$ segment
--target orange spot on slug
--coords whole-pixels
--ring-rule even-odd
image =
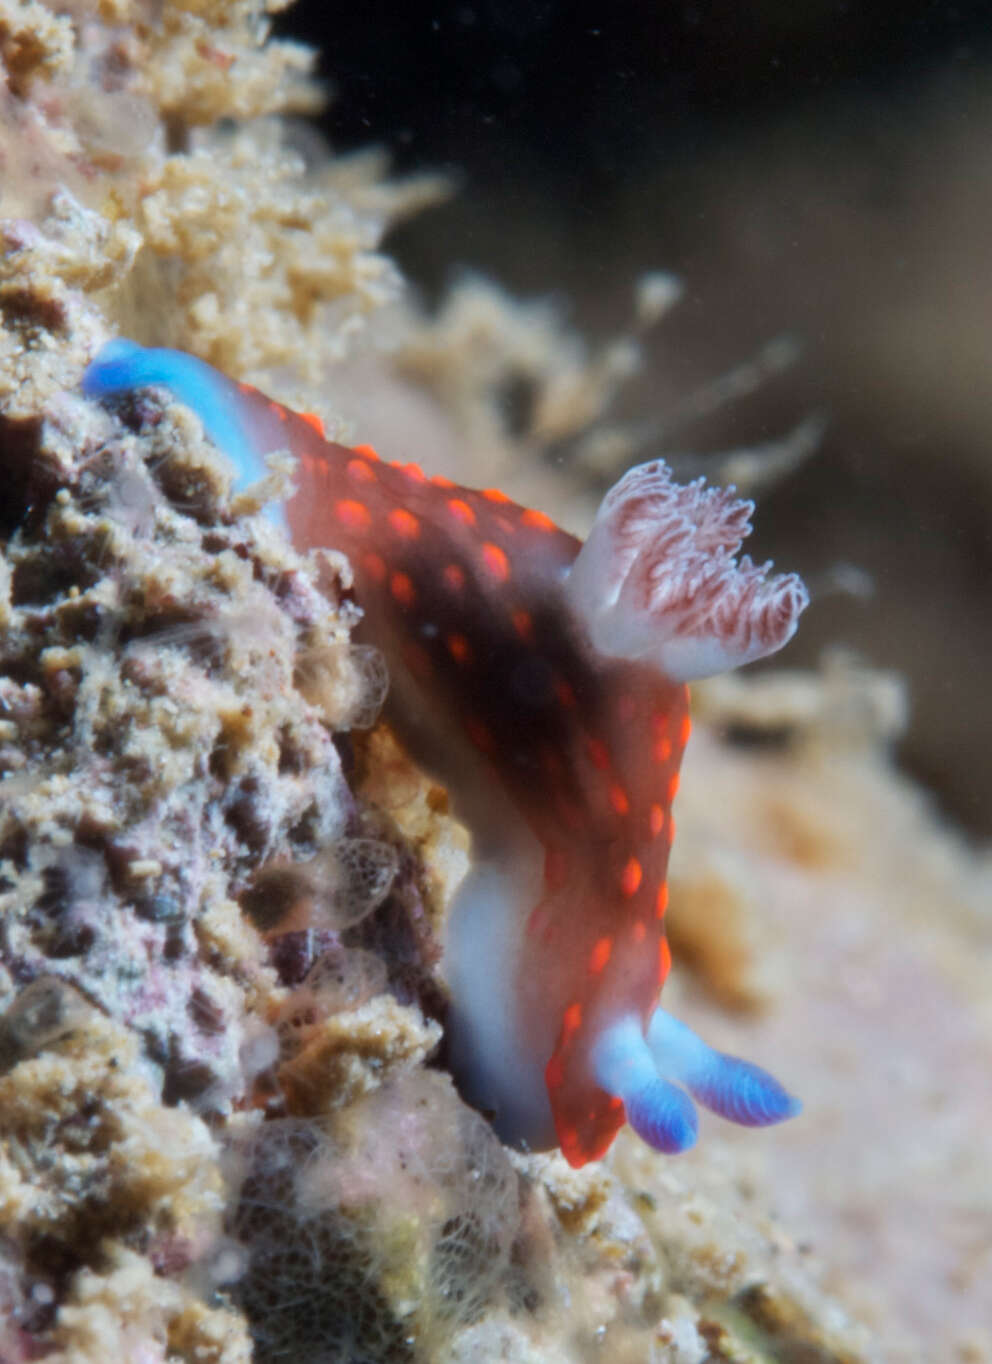
[[[416,593],[411,579],[407,574],[399,571],[394,571],[390,577],[390,591],[395,600],[401,605],[408,607],[412,606],[416,599]]]
[[[629,800],[625,791],[619,784],[615,783],[610,785],[609,794],[610,802],[617,814],[622,816],[628,814],[630,809]]]
[[[661,763],[666,762],[670,759],[672,752],[672,743],[667,731],[668,725],[668,716],[664,714],[655,714],[651,721],[653,740],[653,756],[655,761]]]
[[[377,475],[369,463],[364,459],[355,458],[349,461],[346,467],[346,471],[350,478],[357,482],[369,483],[377,480]]]
[[[464,587],[466,579],[465,571],[455,564],[450,564],[445,567],[443,574],[444,579],[447,585],[454,590],[459,591]]]
[[[335,505],[335,513],[341,523],[351,530],[356,531],[364,531],[371,526],[372,519],[367,507],[362,503],[356,500],[347,499],[338,501]]]
[[[325,428],[324,423],[317,413],[309,412],[299,413],[302,420],[322,438],[325,436]]]
[[[482,559],[488,571],[499,581],[506,581],[510,575],[510,567],[507,555],[500,547],[490,542],[485,542],[482,547]]]
[[[352,447],[355,453],[373,461],[379,461],[380,457],[374,447],[369,444],[357,444]]]
[[[449,652],[454,660],[461,664],[467,663],[471,658],[471,647],[466,637],[460,634],[452,634],[447,637],[446,644]]]
[[[395,508],[388,513],[387,518],[393,530],[404,539],[411,540],[416,539],[420,533],[420,523],[417,517],[404,508]]]
[[[658,890],[656,900],[656,915],[659,920],[664,918],[667,910],[669,898],[669,893],[667,883],[663,882]]]
[[[667,978],[671,967],[671,952],[666,938],[662,937],[659,944],[658,957],[658,978],[659,984],[663,984]]]
[[[521,521],[523,525],[544,532],[553,532],[556,528],[555,524],[549,516],[535,509],[525,509],[522,514]]]
[[[458,498],[448,500],[448,510],[453,516],[467,526],[475,526],[477,518],[473,509],[468,503]]]
[[[605,936],[597,940],[590,955],[588,969],[590,974],[600,974],[609,961],[612,951],[612,938]]]
[[[663,807],[659,804],[655,803],[651,805],[649,813],[649,826],[652,837],[657,837],[661,832],[664,826],[664,821],[665,817]]]
[[[498,488],[489,488],[481,490],[481,495],[491,502],[498,503],[506,503],[510,501],[509,497]]]
[[[562,1022],[562,1036],[560,1046],[564,1047],[569,1043],[581,1026],[582,1018],[582,1011],[579,1003],[574,1002],[565,1009]]]
[[[635,895],[640,887],[643,877],[643,872],[640,862],[632,856],[624,866],[620,879],[620,887],[623,894],[629,898]]]

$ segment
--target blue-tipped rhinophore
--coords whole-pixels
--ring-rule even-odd
[[[623,1101],[628,1121],[641,1138],[658,1151],[676,1153],[692,1147],[697,1137],[697,1112],[681,1085],[702,1105],[726,1119],[745,1126],[767,1126],[799,1113],[801,1105],[770,1075],[758,1066],[712,1049],[686,1026],[659,1008],[652,1014],[646,1037],[636,1016],[624,1017],[603,1032],[593,1050],[593,1064],[598,1084]]]
[[[652,1016],[647,1033],[647,1044],[659,1074],[672,1081],[683,1085],[704,1107],[735,1123],[754,1127],[771,1125],[798,1114],[802,1105],[783,1088],[773,1076],[754,1064],[712,1049],[688,1027],[661,1009],[657,1009]]]
[[[652,1148],[666,1154],[677,1154],[690,1148],[695,1144],[698,1134],[698,1121],[696,1111],[691,1101],[683,1091],[657,1076],[650,1083],[624,1099],[627,1120],[634,1131]]]
[[[677,1153],[690,1148],[696,1141],[698,1126],[694,1106],[685,1094],[658,1074],[636,1017],[629,1016],[614,1024],[601,1035],[593,1050],[593,1062],[597,1081],[603,1088],[623,1101],[628,1122],[641,1138],[655,1149],[667,1153]]]

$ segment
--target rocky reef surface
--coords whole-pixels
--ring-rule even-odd
[[[672,885],[673,1006],[714,1043],[764,1061],[805,1098],[802,1120],[760,1135],[705,1126],[697,1152],[666,1162],[623,1135],[606,1162],[572,1172],[559,1156],[509,1153],[457,1094],[439,1062],[446,1002],[440,928],[469,851],[441,790],[411,767],[377,718],[387,684],[378,655],[349,641],[357,615],[347,562],[334,554],[299,557],[261,512],[292,474],[276,463],[264,485],[232,492],[230,471],[185,409],[142,397],[111,413],[81,399],[78,378],[101,341],[119,330],[149,343],[179,345],[337,424],[367,414],[361,436],[466,481],[495,481],[581,528],[591,489],[557,484],[534,453],[597,424],[637,353],[628,339],[589,353],[545,307],[516,304],[481,283],[463,283],[433,321],[418,315],[380,241],[388,225],[444,190],[436,180],[391,184],[377,155],[338,160],[302,140],[290,117],[314,105],[307,52],[268,40],[265,7],[253,0],[49,5],[0,0],[0,469],[0,1360],[65,1362],[406,1361],[842,1361],[992,1358],[986,1295],[992,1209],[979,1136],[992,1118],[984,1074],[992,1048],[987,992],[992,868],[939,826],[923,796],[896,775],[887,752],[905,704],[898,683],[835,657],[818,674],[731,679],[701,687],[680,798]],[[514,430],[499,398],[523,374],[535,395],[529,431]],[[645,283],[641,308],[663,312],[664,280]]]

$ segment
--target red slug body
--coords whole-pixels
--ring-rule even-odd
[[[287,448],[297,459],[296,491],[284,511],[295,545],[340,549],[353,565],[363,638],[384,650],[390,673],[389,716],[413,755],[449,787],[454,809],[473,834],[473,865],[452,910],[444,963],[452,994],[449,1055],[464,1095],[489,1114],[503,1139],[534,1150],[558,1144],[573,1166],[602,1155],[625,1120],[662,1151],[681,1149],[695,1138],[695,1111],[677,1084],[735,1121],[770,1123],[795,1111],[795,1104],[765,1072],[714,1052],[655,1006],[670,963],[664,928],[673,801],[689,729],[687,679],[770,652],[790,638],[806,594],[795,577],[775,578],[736,556],[751,507],[726,491],[674,484],[661,461],[633,470],[608,494],[585,547],[540,512],[516,505],[496,489],[472,490],[378,458],[370,448],[328,443],[315,420],[299,416],[185,356],[114,341],[88,370],[83,387],[98,397],[149,383],[163,384],[199,412],[209,433],[250,473],[266,453]]]

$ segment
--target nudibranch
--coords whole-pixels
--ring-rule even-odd
[[[676,1152],[693,1144],[698,1126],[693,1100],[737,1123],[762,1127],[797,1113],[798,1103],[763,1069],[714,1050],[657,1004],[671,962],[665,932],[672,807],[690,726],[686,682],[767,655],[787,643],[809,598],[796,575],[775,576],[738,555],[753,507],[729,490],[675,482],[660,459],[630,470],[606,496],[584,545],[539,511],[520,507],[495,488],[471,490],[407,465],[384,463],[369,447],[328,443],[316,418],[297,415],[186,354],[111,341],[84,374],[83,391],[99,399],[156,384],[190,407],[244,476],[256,476],[265,454],[288,449],[297,459],[296,490],[283,511],[296,546],[334,548],[349,556],[364,617],[359,634],[385,651],[390,673],[389,716],[412,755],[443,782],[472,836],[472,868],[456,895],[445,945],[445,968],[452,998],[449,1033],[451,1067],[464,1096],[490,1116],[501,1138],[526,1150],[559,1147],[574,1167],[603,1155],[625,1120],[658,1151]]]

